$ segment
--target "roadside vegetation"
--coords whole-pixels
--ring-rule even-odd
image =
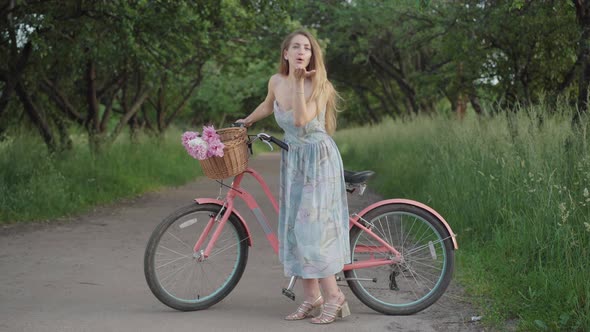
[[[99,154],[93,154],[83,140],[68,151],[50,155],[46,148],[38,138],[23,135],[13,140],[0,143],[0,223],[8,223],[46,220],[70,215],[90,210],[96,206],[113,202],[119,199],[133,197],[146,192],[156,190],[161,187],[179,185],[196,178],[202,173],[197,161],[189,157],[180,142],[181,131],[177,130],[170,130],[164,139],[144,136],[137,137],[132,141],[122,136],[111,148]]]
[[[88,211],[95,207],[166,186],[179,185],[200,176],[199,164],[185,153],[179,141],[183,130],[197,130],[207,123],[221,128],[251,112],[267,95],[268,78],[276,72],[283,36],[302,27],[319,37],[329,77],[345,101],[336,136],[348,169],[375,169],[378,174],[373,186],[386,197],[405,197],[423,201],[441,212],[457,232],[459,243],[457,276],[480,306],[485,322],[500,330],[516,325],[521,331],[590,331],[590,218],[589,88],[590,74],[590,0],[552,1],[413,0],[281,1],[184,0],[170,1],[8,1],[0,7],[0,224],[54,219]],[[279,131],[271,116],[255,127]]]
[[[424,202],[442,214],[456,232],[459,245],[456,279],[466,287],[471,299],[481,308],[485,321],[501,330],[508,321],[523,331],[586,331],[590,326],[590,220],[590,152],[587,125],[573,132],[570,125],[572,108],[557,112],[542,106],[523,109],[514,116],[504,112],[492,117],[467,116],[462,122],[445,116],[421,117],[406,121],[389,119],[377,125],[339,131],[337,140],[347,169],[359,170],[368,169],[377,171],[372,186],[385,197],[409,198]]]

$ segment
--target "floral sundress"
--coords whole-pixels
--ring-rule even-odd
[[[305,126],[299,127],[294,126],[293,111],[283,110],[275,99],[274,106],[274,115],[278,124],[285,131],[284,140],[289,146],[289,151],[282,151],[280,179],[278,241],[279,239],[279,259],[283,263],[285,275],[306,278],[324,278],[335,274],[342,270],[344,264],[350,263],[350,248],[348,230],[348,208],[341,156],[335,143],[325,130],[325,109]]]

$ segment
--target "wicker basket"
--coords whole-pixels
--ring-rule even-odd
[[[243,172],[247,167],[248,163],[247,132],[245,128],[233,127],[229,128],[224,128],[217,130],[221,141],[224,145],[224,157],[211,157],[204,160],[199,160],[201,166],[205,175],[212,179],[222,179],[234,176]]]

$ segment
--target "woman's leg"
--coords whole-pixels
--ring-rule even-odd
[[[318,279],[302,279],[302,282],[304,294],[304,300],[299,306],[296,311],[285,317],[285,319],[290,320],[300,320],[314,315],[314,311],[318,309],[324,302],[321,295]]]
[[[303,287],[304,295],[304,301],[306,301],[312,303],[318,299],[318,298],[321,294],[318,279],[302,279],[301,278]]]
[[[311,319],[311,322],[315,324],[327,324],[333,322],[338,317],[345,317],[351,315],[344,295],[339,288],[336,281],[335,276],[318,279],[319,280],[324,298],[324,304],[320,315]]]
[[[336,281],[335,276],[328,277],[319,279],[319,283],[321,286],[322,292],[326,303],[333,303],[342,302],[343,294],[341,293]]]

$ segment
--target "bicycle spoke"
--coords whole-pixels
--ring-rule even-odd
[[[382,245],[377,243],[376,242],[370,235],[366,235],[365,240],[370,243],[366,244],[366,245],[374,247],[379,247]],[[370,255],[372,254],[376,256],[379,255],[384,256],[387,254],[385,253],[372,252],[370,253],[363,253],[366,255]]]
[[[388,216],[386,216],[386,222],[388,230],[389,237],[388,239],[390,244],[393,244],[393,237],[391,233],[390,224],[388,218]]]
[[[168,231],[168,232],[165,233],[168,234],[177,240],[185,246],[190,250],[192,251],[194,249],[192,248],[187,244],[179,238],[172,233],[173,232]]]
[[[240,241],[233,244],[227,247],[222,249],[215,252],[213,252],[209,255],[209,259],[210,258],[225,251],[226,250],[234,247],[238,245],[242,242],[246,240],[248,238],[245,238]]]
[[[387,238],[384,233],[383,226],[380,219],[378,220],[380,228],[379,229],[375,223],[373,225],[376,227],[372,227],[371,230],[377,235],[381,238],[384,239],[387,243]]]
[[[410,255],[415,252],[418,251],[422,250],[430,246],[431,245],[427,243],[419,247],[414,248],[407,253],[407,255]],[[445,238],[437,240],[437,241],[431,243],[434,245],[441,243],[450,238],[450,236]]]
[[[427,272],[423,270],[421,270],[420,275],[429,275],[435,278],[436,279],[437,279],[439,275]],[[442,269],[434,269],[437,270],[442,271]],[[414,268],[413,271],[415,271]]]
[[[172,276],[177,274],[179,272],[183,270],[191,262],[187,262],[187,263],[183,265],[175,271],[174,271],[171,273],[166,277],[160,280],[161,283],[165,282],[168,279]]]
[[[412,224],[409,231],[408,230],[408,234],[405,238],[401,244],[402,249],[403,248],[407,248],[406,247],[405,245],[406,241],[410,235],[411,234],[411,230],[412,230],[414,226],[416,221],[414,220],[412,223]],[[403,237],[403,234],[402,235]]]
[[[191,293],[193,293],[192,287],[192,283],[195,279],[195,275],[197,268],[197,267],[193,265],[190,270],[190,271],[185,279],[185,283],[184,294],[190,295],[186,297],[194,300],[195,296],[190,296]]]
[[[428,267],[436,270],[442,270],[442,268],[435,267],[435,266],[424,263],[421,262],[416,260],[412,260],[412,264],[418,264],[422,266]]]
[[[156,271],[157,270],[168,265],[173,263],[179,260],[187,258],[189,256],[183,256],[185,257],[180,257],[169,262],[162,265],[156,267]]]
[[[415,292],[413,288],[412,287],[411,291],[414,295],[417,300],[419,298],[417,294]],[[412,276],[413,280],[417,283],[417,281],[412,272],[410,271],[412,270],[408,270]],[[404,279],[408,280],[404,273],[401,273],[401,274],[404,278]]]
[[[184,255],[178,252],[164,246],[159,246],[159,248],[162,248],[170,251],[180,256],[189,257],[186,255]]]
[[[203,289],[207,289],[210,287],[207,287],[211,282],[207,276],[204,269],[205,268],[203,264],[200,264],[199,267],[201,270],[203,277],[202,279],[204,280]]]
[[[423,230],[421,235],[415,241],[416,243],[420,243],[422,242],[424,237],[428,235],[432,235],[432,230],[427,227],[424,227],[424,230]]]
[[[416,276],[421,279],[424,280],[425,280],[429,283],[436,285],[436,282],[433,281],[423,276],[422,273],[417,273],[415,270],[408,266],[407,268],[410,272],[415,280],[417,284],[421,284],[416,280]],[[430,290],[433,288],[429,287],[429,291]]]
[[[151,269],[146,269],[146,277],[151,289],[159,300],[175,309],[184,310],[192,310],[201,309],[216,303],[228,294],[225,290],[233,288],[243,273],[248,247],[243,241],[248,239],[244,231],[236,221],[235,216],[231,215],[207,258],[195,255],[193,246],[189,245],[198,239],[206,228],[209,223],[187,223],[187,220],[201,219],[208,220],[210,214],[218,214],[220,207],[209,205],[189,205],[173,219],[162,221],[166,224],[163,229],[157,229],[157,237],[151,239],[146,252],[146,263],[151,264]],[[205,238],[203,250],[211,240],[211,234]],[[181,230],[177,225],[185,225]]]
[[[441,237],[441,227],[438,220],[429,213],[418,214],[413,211],[422,211],[418,208],[401,205],[381,206],[363,216],[367,225],[373,225],[372,229],[375,235],[379,237],[402,254],[404,260],[398,264],[394,264],[362,268],[344,272],[350,288],[361,301],[375,310],[389,314],[410,314],[421,310],[433,303],[427,299],[439,298],[449,282],[448,274],[450,270],[447,261],[452,258],[452,251],[449,255],[448,242],[444,241],[450,237]],[[382,245],[374,238],[357,227],[351,234],[351,246],[354,262],[358,261],[383,257],[390,257],[390,252],[378,252]]]

